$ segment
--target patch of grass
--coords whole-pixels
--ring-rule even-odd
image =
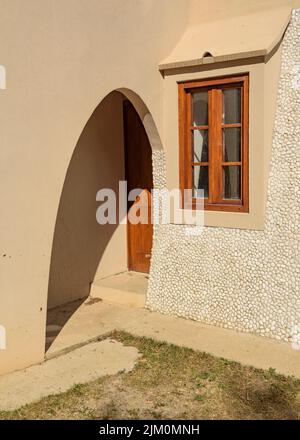
[[[84,394],[85,388],[83,384],[75,384],[71,389],[76,396],[76,394],[80,395]]]
[[[135,346],[142,354],[132,372],[108,376],[86,384],[77,384],[67,392],[50,396],[12,412],[0,412],[0,419],[141,419],[145,418],[158,419],[300,419],[300,381],[294,378],[277,374],[273,368],[266,371],[244,366],[234,362],[189,349],[155,341],[151,339],[136,337],[124,332],[114,332],[111,337],[128,346]]]
[[[201,395],[196,395],[194,398],[194,400],[199,401],[203,401],[205,398],[205,396]]]

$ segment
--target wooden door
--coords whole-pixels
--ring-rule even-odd
[[[124,132],[125,156],[126,176],[128,188],[128,193],[134,189],[140,188],[141,190],[135,201],[128,202],[128,217],[130,217],[130,212],[136,212],[136,215],[144,218],[145,224],[140,223],[134,224],[127,222],[128,258],[128,270],[149,273],[152,244],[153,226],[151,220],[151,190],[153,186],[152,169],[152,150],[144,127],[135,109],[130,101],[126,100],[123,107],[124,113]],[[137,210],[137,204],[144,205],[148,202],[147,207]]]

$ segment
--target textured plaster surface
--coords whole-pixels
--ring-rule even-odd
[[[299,127],[300,115],[300,9],[293,11],[291,20],[283,41],[281,74],[279,85],[268,188],[266,223],[263,231],[258,231],[205,227],[203,233],[197,236],[191,236],[186,233],[186,226],[169,224],[156,226],[155,230],[151,269],[146,306],[152,310],[190,318],[206,323],[243,331],[257,333],[261,335],[293,342],[296,346],[300,340],[300,291],[299,287],[300,275],[299,235],[300,157],[300,131]],[[163,188],[165,184],[165,160],[162,152],[153,152],[154,183],[157,188]]]

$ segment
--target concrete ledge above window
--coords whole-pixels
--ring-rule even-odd
[[[238,16],[218,21],[202,23],[199,26],[189,26],[168,57],[163,60],[159,65],[159,70],[166,74],[169,70],[176,69],[199,66],[205,64],[211,64],[248,58],[261,57],[263,61],[267,61],[276,47],[280,42],[290,19],[291,12],[290,8],[283,7],[271,10],[267,10],[243,16]]]

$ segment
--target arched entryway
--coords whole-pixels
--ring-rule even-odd
[[[128,190],[138,187],[150,194],[153,185],[152,172],[152,151],[162,149],[159,136],[151,114],[140,97],[129,89],[118,89],[107,95],[95,110],[85,126],[76,146],[67,171],[59,205],[53,241],[48,293],[48,317],[47,321],[48,335],[46,347],[50,345],[64,324],[77,309],[85,298],[89,296],[94,280],[105,279],[113,275],[131,270],[145,272],[149,270],[152,241],[152,224],[144,225],[109,224],[99,225],[96,221],[96,212],[99,204],[96,200],[96,195],[100,188],[113,188],[118,198],[119,182],[126,179],[128,183]],[[68,303],[65,313],[61,313],[54,323],[51,319],[53,309]],[[129,203],[128,209],[132,208],[134,201]]]

